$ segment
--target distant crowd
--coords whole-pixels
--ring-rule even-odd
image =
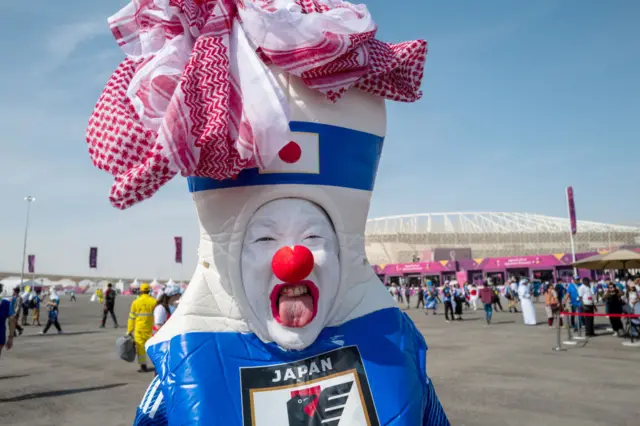
[[[502,301],[506,301],[508,312],[517,313],[523,311],[525,325],[536,325],[533,303],[538,303],[544,298],[548,326],[552,327],[557,319],[562,327],[561,312],[593,314],[598,312],[598,305],[602,306],[606,314],[640,314],[640,304],[638,298],[639,279],[604,279],[596,281],[576,276],[570,283],[560,282],[552,283],[513,278],[505,285],[499,285],[488,279],[481,285],[446,281],[443,286],[436,286],[430,281],[426,281],[423,286],[389,285],[388,290],[398,303],[404,304],[406,308],[423,308],[437,316],[439,304],[444,306],[445,321],[462,321],[465,308],[476,310],[480,307],[484,307],[488,324],[494,311],[505,311]],[[610,315],[609,320],[614,333],[622,338],[631,334],[636,337],[640,328],[640,319],[630,319],[626,320]],[[594,316],[578,317],[570,316],[570,324],[576,331],[583,327],[587,336],[594,336]]]

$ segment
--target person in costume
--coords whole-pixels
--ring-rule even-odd
[[[104,294],[102,288],[98,288],[95,293],[99,304],[102,305],[104,304]]]
[[[149,295],[151,289],[148,283],[143,283],[140,287],[140,294],[132,303],[129,314],[127,334],[133,338],[136,346],[137,357],[140,367],[139,372],[145,372],[149,371],[147,364],[145,345],[151,337],[153,332],[154,318],[153,312],[157,303],[156,299]]]
[[[133,1],[110,20],[113,32],[128,56],[109,81],[90,120],[87,137],[93,162],[116,177],[110,196],[113,205],[122,209],[148,198],[177,173],[187,176],[201,228],[198,266],[174,314],[145,345],[158,374],[138,406],[135,425],[168,425],[191,424],[235,426],[297,425],[404,426],[449,424],[426,370],[426,343],[419,331],[388,294],[368,262],[364,250],[364,229],[386,129],[385,99],[410,102],[419,99],[427,43],[415,41],[392,45],[375,40],[376,27],[366,7],[337,0],[244,0]],[[122,124],[109,130],[112,119]]]
[[[470,285],[469,294],[470,300],[474,311],[477,311],[478,305],[479,294],[479,290],[476,285],[477,284],[473,283]]]
[[[522,279],[519,284],[518,291],[518,295],[520,300],[524,323],[526,325],[537,325],[536,318],[536,314],[533,302],[531,293],[530,284],[527,279]]]

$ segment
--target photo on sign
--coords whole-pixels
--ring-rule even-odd
[[[360,355],[357,347],[348,347],[329,352],[310,358],[286,364],[241,369],[244,426],[266,426],[270,425],[299,426],[379,426],[379,422]]]

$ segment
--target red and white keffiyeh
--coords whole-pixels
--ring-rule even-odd
[[[233,178],[246,167],[267,167],[288,141],[289,119],[286,98],[267,66],[274,65],[302,79],[308,86],[321,92],[334,102],[352,86],[391,100],[410,102],[419,99],[427,46],[422,40],[391,44],[375,40],[376,27],[366,7],[339,0],[134,0],[108,20],[115,38],[127,56],[109,80],[90,119],[87,134],[90,155],[95,165],[116,177],[109,199],[115,207],[124,209],[151,196],[177,173],[187,176],[205,176],[220,180]]]

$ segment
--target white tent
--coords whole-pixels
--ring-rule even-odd
[[[68,278],[66,278],[56,281],[50,281],[49,285],[54,286],[60,286],[64,288],[69,287],[74,287],[77,285],[76,282]]]
[[[3,288],[3,294],[11,294],[14,288],[20,285],[21,281],[20,277],[9,277],[2,280],[0,280],[0,284],[2,284]]]
[[[111,282],[108,280],[102,280],[98,282],[97,285],[98,288],[106,289],[108,284]]]
[[[21,286],[30,286],[47,287],[51,285],[51,281],[45,278],[37,278],[33,280],[25,276],[21,281],[20,277],[9,277],[0,281],[3,287],[3,294],[11,294],[14,288]]]
[[[118,291],[122,292],[124,291],[125,283],[121,280],[119,280],[115,285],[115,289]]]
[[[132,288],[139,288],[140,286],[140,284],[136,277],[132,283],[131,283],[129,287]]]
[[[170,278],[166,285],[169,286],[173,286],[177,284],[171,279],[173,278]]]
[[[79,287],[83,287],[94,288],[96,287],[96,283],[93,281],[87,279],[80,281],[78,284]]]

